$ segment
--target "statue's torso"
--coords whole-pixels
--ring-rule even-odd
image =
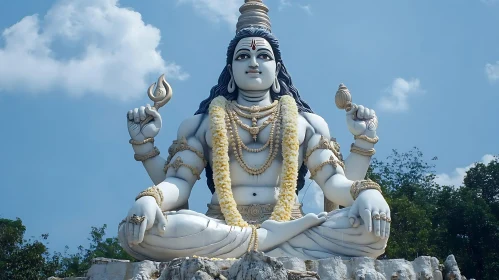
[[[277,200],[279,183],[283,159],[281,151],[282,148],[280,144],[277,155],[266,170],[258,175],[252,175],[248,173],[239,164],[233,151],[232,147],[229,147],[229,154],[232,189],[235,201],[239,205],[262,204],[275,204]],[[209,115],[196,115],[195,118],[199,118],[198,122],[199,126],[196,133],[196,138],[200,141],[204,148],[204,152],[210,165],[213,166],[212,161],[212,141]],[[255,142],[250,133],[238,126],[238,131],[241,141],[250,148],[257,148],[261,147],[269,140],[271,128],[271,124],[259,132]],[[311,126],[303,115],[300,114],[298,124],[298,137],[300,145],[299,156],[299,167],[303,161],[304,146],[311,133]],[[257,168],[263,165],[269,155],[269,147],[258,153],[250,152],[243,150],[243,159],[246,164],[253,168]],[[214,192],[211,203],[218,204],[218,198]],[[239,118],[247,125],[251,125],[251,120],[243,118]],[[282,134],[285,124],[283,124],[279,132],[279,138],[282,139]],[[267,118],[258,119],[258,125],[264,122]]]

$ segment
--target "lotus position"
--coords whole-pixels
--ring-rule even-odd
[[[154,146],[154,137],[158,135],[163,123],[156,107],[144,106],[128,111],[128,127],[136,160],[141,161],[154,185],[139,193],[125,220],[119,225],[119,239],[125,250],[137,259],[163,261],[179,257],[198,256],[222,258],[237,258],[249,250],[260,250],[271,256],[292,256],[304,259],[317,259],[335,256],[360,256],[377,257],[383,253],[390,233],[390,210],[377,183],[364,179],[377,141],[377,120],[374,110],[350,103],[346,114],[347,126],[354,138],[348,158],[344,161],[325,121],[313,112],[309,105],[300,97],[283,62],[277,39],[271,33],[267,7],[258,0],[246,0],[241,9],[236,35],[229,45],[226,64],[216,85],[211,89],[210,96],[201,103],[195,115],[183,121],[178,129],[177,138],[169,148],[167,160],[160,156],[159,149]],[[328,203],[327,212],[303,215],[297,196],[309,171],[311,177],[321,188]],[[192,188],[204,169],[213,195],[206,214],[185,210]],[[156,91],[171,91],[166,81],[160,78]],[[348,90],[342,86],[339,93],[348,94]],[[334,210],[333,204],[346,207]]]

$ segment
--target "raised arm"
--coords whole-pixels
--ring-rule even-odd
[[[127,215],[126,229],[129,246],[132,246],[142,242],[144,237],[144,232],[149,229],[157,222],[159,233],[164,233],[167,222],[163,214],[164,211],[176,210],[186,204],[190,195],[194,183],[198,180],[200,175],[206,164],[203,144],[196,136],[198,131],[201,127],[203,115],[196,115],[184,121],[178,129],[177,138],[170,147],[168,151],[169,155],[167,160],[161,159],[158,155],[158,150],[148,143],[142,143],[132,144],[140,147],[133,147],[136,152],[135,158],[144,162],[144,164],[150,175],[154,176],[156,181],[163,178],[163,181],[157,183],[153,186],[143,191],[138,195],[134,204]],[[137,154],[138,149],[143,149],[144,154]],[[149,149],[143,148],[149,146]]]
[[[390,210],[385,200],[381,194],[381,190],[377,184],[373,182],[365,180],[351,181],[345,175],[343,163],[339,160],[337,152],[329,137],[329,131],[326,122],[317,115],[309,114],[306,117],[309,125],[304,144],[305,151],[304,162],[310,171],[311,177],[321,188],[326,198],[335,203],[344,206],[351,206],[349,214],[352,225],[359,224],[361,219],[363,220],[367,230],[372,232],[377,236],[388,237],[389,231]]]
[[[350,188],[353,183],[353,181],[347,179],[345,175],[343,162],[339,158],[339,153],[330,139],[329,129],[327,123],[318,115],[308,113],[303,115],[306,120],[308,125],[305,142],[303,143],[304,153],[304,163],[308,168],[311,175],[311,179],[315,181],[321,188],[326,198],[336,204],[344,206],[349,206],[353,203],[353,199],[350,193]]]
[[[177,134],[177,138],[173,143],[168,150],[168,157],[166,160],[161,156],[158,148],[154,146],[154,138],[158,133],[162,125],[162,119],[159,113],[147,106],[128,111],[128,116],[129,132],[132,140],[130,142],[135,153],[134,157],[137,161],[141,161],[154,184],[163,192],[163,198],[161,208],[163,211],[176,209],[184,205],[187,201],[192,187],[206,164],[203,151],[203,146],[200,141],[196,138],[196,134],[202,122],[203,115],[195,115],[185,120],[179,127]],[[141,127],[140,124],[147,116],[152,116],[152,121]]]
[[[198,132],[202,125],[203,115],[196,115],[182,122],[179,128],[177,138],[173,143],[168,150],[169,155],[162,169],[166,177],[164,181],[157,185],[164,194],[164,200],[162,204],[162,210],[169,210],[176,209],[187,203],[190,193],[195,182],[200,179],[200,175],[207,164],[207,158],[204,153],[205,145],[197,138]]]

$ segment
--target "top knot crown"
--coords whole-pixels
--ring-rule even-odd
[[[238,19],[236,27],[236,33],[238,33],[241,29],[249,27],[254,27],[261,28],[271,31],[271,26],[270,19],[268,15],[269,8],[264,4],[263,4],[262,0],[245,0],[245,2],[239,9],[241,14]]]

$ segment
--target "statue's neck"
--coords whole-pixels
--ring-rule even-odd
[[[249,107],[252,106],[266,106],[272,104],[272,99],[270,95],[270,90],[258,91],[246,91],[239,89],[238,90],[238,97],[236,101],[238,104]]]

